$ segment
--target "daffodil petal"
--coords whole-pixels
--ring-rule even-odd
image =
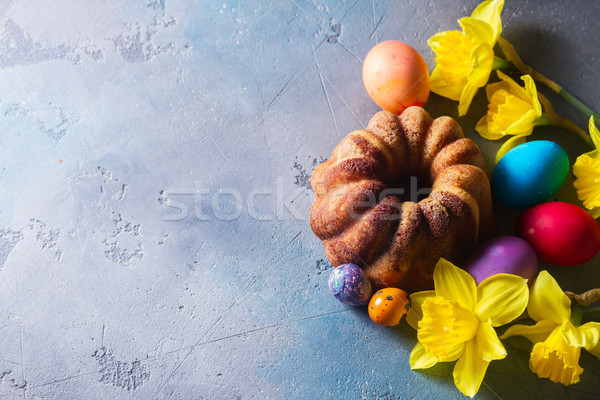
[[[440,258],[436,265],[433,276],[436,295],[457,303],[462,307],[470,311],[474,310],[477,300],[477,287],[474,278],[465,271],[455,266],[450,262],[442,258]]]
[[[590,349],[588,349],[588,353],[589,352],[593,355],[600,360],[600,345],[599,345],[594,348]]]
[[[492,0],[490,1],[485,1],[478,5],[472,13],[471,17],[487,22],[493,30],[493,43],[495,43],[502,30],[501,15],[504,3],[504,0]]]
[[[496,154],[496,160],[495,158],[496,165],[504,155],[515,147],[520,145],[526,142],[526,137],[530,135],[524,134],[516,135],[508,139],[500,148]]]
[[[562,334],[563,338],[568,346],[577,347],[582,347],[584,340],[583,336],[579,330],[573,325],[571,321],[565,318],[562,322]]]
[[[459,116],[463,116],[467,114],[469,108],[473,98],[479,89],[480,88],[467,83],[463,89],[459,100],[458,111]]]
[[[537,321],[544,320],[548,320],[552,321],[557,325],[561,325],[564,318],[570,319],[571,314],[570,307],[571,303],[569,299],[562,290],[554,278],[545,270],[539,273],[530,291],[529,302],[527,308],[528,313],[531,318]]]
[[[498,134],[494,134],[490,133],[488,126],[487,119],[487,114],[480,119],[476,125],[475,129],[482,137],[487,138],[489,139],[487,140],[493,140],[500,139],[502,136]]]
[[[477,288],[477,294],[478,302],[474,311],[481,321],[491,320],[491,324],[495,327],[507,324],[522,314],[525,310],[527,305],[529,290],[525,279],[516,275],[506,274],[497,274],[489,277],[482,282]]]
[[[597,150],[600,150],[600,132],[596,126],[595,121],[593,116],[591,116],[589,121],[589,125],[588,127],[590,135],[595,146]]]
[[[438,361],[436,357],[426,351],[422,343],[418,342],[413,349],[410,355],[409,362],[412,370],[419,369],[424,369],[429,368],[435,365]]]
[[[452,46],[448,45],[452,43],[457,43],[465,38],[465,34],[457,30],[452,31],[446,31],[440,32],[434,35],[429,39],[427,43],[432,49],[437,56],[444,55],[451,50]]]
[[[505,129],[505,135],[529,135],[533,132],[534,126],[534,122],[538,117],[535,110],[531,109],[524,113],[509,126]]]
[[[451,347],[447,355],[440,357],[438,361],[441,362],[450,362],[458,360],[461,355],[463,354],[465,347],[465,343],[460,343],[456,345],[452,347]]]
[[[494,54],[491,46],[487,44],[480,44],[473,48],[470,55],[471,69],[467,76],[468,83],[478,88],[483,87],[489,79],[489,77],[493,63]]]
[[[458,112],[458,116],[463,116],[467,114],[468,110],[473,99],[479,88],[469,84],[466,84],[463,88],[459,99]]]
[[[538,97],[537,90],[535,83],[532,77],[528,74],[521,77],[524,82],[525,86],[525,90],[531,97],[536,115],[536,118],[542,116],[542,108]]]
[[[582,347],[586,348],[588,350],[595,348],[598,344],[600,339],[600,323],[596,322],[589,322],[576,328],[570,321],[566,320],[563,323],[563,337],[565,341],[569,346]]]
[[[480,354],[484,361],[490,362],[493,360],[497,360],[505,358],[507,354],[506,350],[499,339],[495,330],[492,326],[491,321],[489,320],[480,324],[476,337],[477,345]]]
[[[499,87],[504,89],[513,95],[519,98],[527,103],[531,103],[532,99],[530,93],[529,93],[509,76],[505,74],[498,69],[496,72],[498,76],[502,81],[498,83]]]
[[[533,343],[541,342],[546,340],[550,334],[558,325],[552,321],[548,320],[543,320],[538,322],[534,326],[520,325],[514,325],[508,328],[505,333],[501,337],[501,339],[505,339],[509,337],[520,335],[528,339]]]
[[[409,311],[406,317],[406,320],[413,329],[418,330],[418,322],[422,317],[422,304],[428,297],[432,297],[436,295],[436,293],[433,289],[428,291],[423,291],[414,293],[410,295],[410,306]]]
[[[458,111],[460,116],[466,115],[469,107],[477,91],[487,83],[492,67],[494,55],[492,47],[486,43],[475,46],[472,50],[470,56],[471,68],[467,75],[467,84],[463,87],[459,101]]]
[[[454,84],[450,84],[443,79],[440,72],[440,68],[438,64],[431,74],[430,80],[431,90],[432,92],[444,97],[448,98],[452,100],[459,100],[462,92],[463,84],[459,85]]]
[[[472,17],[465,17],[458,20],[463,32],[468,36],[469,36],[474,43],[484,43],[489,45],[493,45],[495,41],[493,28],[486,22]]]
[[[481,356],[478,353],[476,340],[471,340],[466,343],[465,350],[455,365],[453,372],[454,381],[456,386],[463,394],[472,398],[477,393],[485,375],[489,362],[483,360]]]

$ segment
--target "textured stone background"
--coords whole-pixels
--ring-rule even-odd
[[[0,393],[0,398],[50,399],[335,398],[403,399],[462,398],[452,383],[451,366],[442,364],[423,372],[410,372],[408,357],[417,337],[406,325],[385,329],[372,324],[365,313],[334,301],[325,284],[331,268],[307,223],[312,196],[308,181],[312,168],[327,157],[343,135],[363,126],[378,109],[367,96],[361,82],[361,63],[368,50],[379,41],[398,38],[413,45],[433,68],[433,56],[425,41],[435,32],[457,28],[456,19],[469,14],[478,1],[226,1],[140,0],[1,0],[0,5]],[[515,44],[522,57],[596,108],[600,108],[598,1],[507,1],[503,14],[504,35]],[[594,399],[600,396],[600,362],[584,353],[582,382],[569,388],[536,378],[527,367],[529,343],[519,338],[505,341],[510,357],[492,364],[477,398],[561,398]],[[599,257],[576,269],[548,268],[566,289],[580,291],[600,286]],[[499,143],[486,143],[474,134],[473,126],[485,110],[485,97],[480,91],[468,117],[459,119],[467,135],[477,140],[491,160]],[[567,149],[572,160],[587,148],[573,135],[551,127],[536,130],[535,138],[553,138]],[[427,107],[432,115],[456,115],[456,103],[432,95]],[[554,95],[556,109],[586,127],[586,120]],[[516,214],[499,208],[501,233],[508,233]],[[556,198],[575,201],[569,181]]]

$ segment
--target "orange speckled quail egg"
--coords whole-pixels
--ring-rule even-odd
[[[403,316],[407,313],[409,304],[408,295],[404,290],[396,288],[384,288],[375,293],[370,300],[368,307],[368,313],[372,320],[377,324],[383,326],[395,326],[399,324]]]

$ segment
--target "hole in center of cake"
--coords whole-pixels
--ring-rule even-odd
[[[394,183],[388,190],[388,195],[393,195],[399,198],[401,202],[409,201],[417,203],[422,200],[428,197],[431,192],[431,183],[428,178],[420,176],[411,176],[400,179],[402,180]]]

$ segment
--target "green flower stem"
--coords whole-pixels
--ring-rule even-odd
[[[588,117],[594,116],[595,119],[600,120],[600,115],[592,110],[578,99],[555,82],[549,79],[534,69],[524,63],[518,55],[512,44],[502,37],[498,37],[498,44],[507,59],[505,61],[509,62],[522,74],[530,74],[535,81],[540,82],[547,86],[566,100],[578,110]]]
[[[588,117],[588,119],[593,116],[596,121],[600,121],[600,115],[591,109],[570,93],[563,88],[559,86],[559,90],[557,93],[566,100],[577,109]]]
[[[600,319],[600,307],[588,307],[583,310],[583,317],[584,315],[587,320],[599,321]]]
[[[582,305],[578,304],[574,304],[571,311],[571,321],[573,325],[577,327],[580,326],[582,317],[584,312],[584,308]]]
[[[516,69],[514,65],[510,62],[500,57],[496,56],[494,56],[494,58],[492,66],[492,70],[505,69]]]
[[[551,119],[548,115],[544,114],[543,114],[533,122],[533,125],[536,126],[553,125],[553,123]]]
[[[550,121],[553,125],[563,128],[580,136],[588,145],[593,146],[592,140],[590,136],[583,130],[573,122],[567,118],[561,116],[555,112],[551,103],[545,96],[538,92],[538,98],[544,109],[544,113],[542,117],[546,116]]]

